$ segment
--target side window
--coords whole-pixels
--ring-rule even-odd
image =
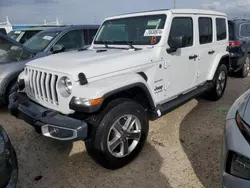
[[[4,28],[0,28],[0,32],[6,35],[7,33],[5,29]]]
[[[226,19],[222,18],[216,18],[216,23],[217,37],[217,41],[218,41],[226,39],[227,35],[226,28]]]
[[[229,32],[229,40],[234,40],[234,28],[232,24],[228,24]]]
[[[240,36],[246,37],[250,37],[250,24],[242,24],[240,28]]]
[[[90,45],[91,44],[94,37],[97,31],[97,29],[85,29],[83,30],[85,42],[86,45]]]
[[[186,41],[183,47],[188,47],[193,45],[193,22],[192,18],[188,17],[177,17],[173,18],[171,27],[170,31],[169,38],[168,40],[172,39],[170,38],[178,37],[182,36],[186,38]]]
[[[83,40],[82,31],[80,30],[72,30],[74,31],[70,31],[65,34],[60,38],[56,44],[59,44],[64,45],[65,50],[71,49],[78,48],[82,47],[84,45]]]
[[[204,44],[211,43],[213,39],[213,34],[212,23],[212,19],[207,17],[201,17],[198,19],[199,27],[199,40],[200,44]]]
[[[19,42],[22,43],[24,43],[28,40],[34,35],[40,31],[25,31],[24,35],[22,37]]]
[[[90,44],[91,44],[93,40],[96,33],[97,33],[98,29],[89,29],[89,38]]]

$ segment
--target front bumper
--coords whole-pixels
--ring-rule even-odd
[[[13,92],[9,97],[9,102],[8,109],[10,114],[18,118],[23,120],[35,128],[39,132],[41,132],[44,136],[59,140],[69,140],[74,141],[79,140],[83,140],[87,139],[88,133],[88,126],[86,122],[64,115],[58,112],[44,107],[32,101],[27,97],[25,93],[17,92]]]
[[[222,178],[222,187],[227,188],[239,188],[237,187],[244,188],[249,188],[250,186],[250,181],[248,180],[242,179],[232,175],[226,172],[227,165],[227,161],[229,157],[229,151],[233,151],[234,152],[242,155],[248,158],[250,158],[250,146],[243,136],[238,127],[235,120],[234,119],[230,119],[226,121],[226,125],[224,130],[224,134],[222,148],[221,172]]]

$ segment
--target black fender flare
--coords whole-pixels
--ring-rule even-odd
[[[117,93],[121,93],[121,92],[129,90],[135,88],[140,88],[144,93],[147,98],[148,101],[151,109],[154,110],[156,109],[156,107],[154,103],[154,101],[147,87],[144,83],[138,82],[131,84],[118,88],[107,93],[103,95],[103,96],[104,101],[109,97],[116,94]]]
[[[14,72],[3,79],[0,89],[0,95],[5,96],[10,83],[11,83],[16,79],[17,79],[19,75],[23,70],[18,71]]]

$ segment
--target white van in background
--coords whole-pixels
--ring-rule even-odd
[[[12,24],[10,23],[8,17],[6,17],[6,21],[1,23],[0,21],[0,32],[4,34],[8,34],[9,32],[13,30]]]

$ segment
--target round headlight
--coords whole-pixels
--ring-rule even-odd
[[[72,91],[72,81],[67,77],[64,77],[60,78],[60,79],[58,83],[58,87],[60,94],[64,97],[69,97],[71,95]]]
[[[67,77],[64,78],[65,88],[68,94],[71,94],[72,90],[72,84],[71,80]]]

